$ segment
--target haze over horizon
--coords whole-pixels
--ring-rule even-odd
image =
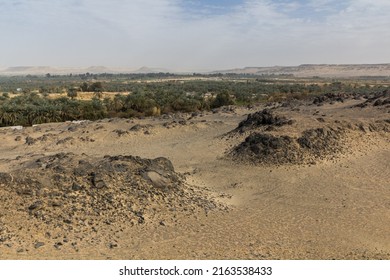
[[[325,0],[297,0],[293,1],[279,0],[222,0],[218,1],[204,0],[135,0],[131,1],[115,0],[109,1],[93,0],[20,0],[16,1],[0,0],[0,33],[3,40],[0,46],[0,67],[28,65],[32,66],[87,67],[95,65],[137,69],[144,66],[162,68],[177,71],[202,71],[259,66],[314,64],[369,64],[390,62],[388,26],[390,26],[390,2],[383,0],[349,0],[345,1]]]

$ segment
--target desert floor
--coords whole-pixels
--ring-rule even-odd
[[[371,124],[390,119],[389,108],[379,106],[355,107],[365,100],[348,100],[320,105],[306,104],[283,106],[274,103],[271,107],[274,113],[293,119],[293,124],[268,130],[274,135],[287,134],[297,138],[303,130],[323,126],[341,126],[348,131],[343,148],[340,152],[307,162],[284,164],[259,164],[227,156],[233,147],[241,143],[250,132],[231,133],[248,114],[262,110],[264,106],[248,108],[234,108],[196,114],[184,114],[132,120],[118,119],[93,122],[44,124],[19,130],[7,128],[0,129],[0,171],[4,180],[0,182],[0,258],[5,259],[390,259],[390,138],[386,121],[384,128],[370,129]],[[217,206],[205,210],[200,206],[194,206],[193,211],[166,211],[163,204],[160,212],[140,223],[128,223],[119,219],[113,223],[104,223],[97,218],[95,225],[86,225],[79,231],[76,221],[69,221],[74,227],[46,223],[33,215],[32,198],[24,196],[8,186],[34,162],[40,158],[59,153],[69,153],[76,158],[102,159],[105,155],[129,155],[152,159],[164,156],[171,161],[176,172],[185,178],[184,184],[195,187],[197,192]],[[70,212],[59,204],[55,211]],[[48,205],[44,210],[50,215]],[[36,174],[40,176],[43,166]]]

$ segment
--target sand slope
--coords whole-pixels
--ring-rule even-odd
[[[260,124],[243,131],[237,131],[238,124],[247,118],[247,114],[261,111],[266,107],[224,109],[214,113],[182,114],[139,120],[105,120],[93,122],[47,124],[18,130],[6,128],[0,129],[0,170],[2,177],[0,191],[0,249],[2,259],[272,259],[390,259],[390,166],[389,107],[370,104],[358,107],[367,100],[346,99],[341,102],[324,102],[319,105],[310,103],[268,104],[272,114],[295,120],[289,124],[271,127],[267,124]],[[155,193],[157,198],[149,198],[144,221],[139,223],[137,213],[133,212],[129,217],[123,216],[123,208],[101,209],[103,219],[95,216],[92,222],[79,227],[77,218],[84,213],[79,210],[70,223],[59,218],[61,213],[71,214],[71,203],[62,197],[52,213],[44,196],[40,197],[54,222],[57,217],[61,226],[55,227],[34,216],[34,201],[19,194],[17,181],[36,162],[41,162],[62,153],[70,156],[73,169],[82,160],[92,163],[86,175],[73,179],[89,188],[101,180],[116,189],[131,182],[120,174],[94,179],[90,176],[105,161],[104,156],[139,156],[141,162],[153,162],[144,159],[167,158],[175,169],[164,173],[147,165],[142,167],[143,173],[132,173],[143,188],[170,185],[167,178],[177,178],[179,191],[164,203],[162,190]],[[274,137],[287,136],[296,141],[305,131],[318,128],[341,129],[343,133],[340,149],[330,152],[323,157],[310,155],[309,160],[286,162],[266,162],[252,159],[257,155],[240,156],[231,152],[252,133],[263,133]],[[41,165],[28,176],[36,175],[49,190],[51,169]],[[271,145],[273,154],[280,152],[280,147]],[[113,222],[105,223],[107,216],[112,217]],[[179,193],[189,195],[180,200]]]

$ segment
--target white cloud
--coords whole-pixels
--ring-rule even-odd
[[[390,62],[390,39],[387,31],[389,24],[390,2],[386,0],[351,0],[347,1],[323,0],[289,1],[249,0],[217,14],[201,13],[197,15],[188,13],[193,10],[183,8],[184,0],[82,0],[78,1],[72,0],[21,0],[19,1],[0,1],[0,36],[5,39],[0,46],[0,50],[4,57],[2,64],[13,65],[31,64],[40,65],[97,65],[139,67],[144,65],[177,69],[215,69],[261,65],[290,65],[304,63],[349,63]]]

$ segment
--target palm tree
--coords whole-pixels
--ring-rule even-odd
[[[6,126],[12,125],[16,125],[19,118],[19,114],[16,112],[9,112],[5,111],[4,113],[3,111],[1,118],[2,124],[4,124]]]
[[[101,99],[103,95],[103,92],[99,91],[95,91],[94,93],[94,97],[98,99]]]
[[[75,99],[77,97],[78,93],[78,89],[76,88],[70,88],[67,93],[67,96],[71,98],[71,99]]]

